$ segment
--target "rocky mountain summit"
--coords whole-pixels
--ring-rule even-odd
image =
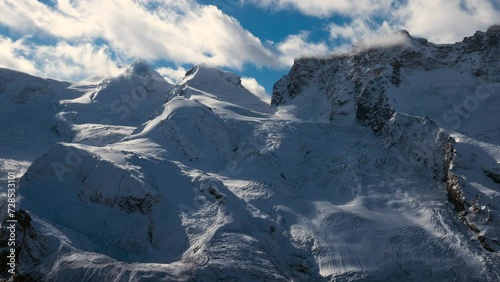
[[[239,76],[203,65],[194,66],[177,85],[171,85],[142,60],[135,63],[116,76],[73,83],[48,80],[4,69],[0,70],[0,118],[13,121],[0,124],[0,174],[15,171],[18,177],[17,206],[17,279],[44,281],[498,281],[500,277],[500,231],[498,219],[500,215],[500,72],[500,29],[497,25],[455,44],[437,45],[403,31],[396,34],[394,42],[381,46],[359,45],[349,54],[297,59],[289,73],[274,85],[271,106],[243,87]],[[0,220],[6,225],[6,193],[1,190]],[[2,260],[9,234],[3,227],[0,236]],[[6,263],[1,264],[1,278],[9,278]]]

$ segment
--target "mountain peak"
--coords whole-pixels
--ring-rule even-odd
[[[186,72],[185,79],[189,77],[190,78],[195,78],[193,77],[201,78],[199,77],[221,78],[226,78],[231,77],[235,79],[236,80],[241,80],[241,78],[233,73],[216,68],[201,64],[195,64],[191,69]]]
[[[202,89],[209,85],[221,85],[219,84],[229,85],[235,87],[242,87],[241,82],[241,77],[238,76],[230,72],[221,70],[216,68],[198,64],[195,65],[189,70],[186,73],[182,83],[188,83],[189,86]]]
[[[397,33],[407,38],[412,38],[412,37],[408,31],[404,29],[402,29],[397,32]]]
[[[498,34],[496,35],[500,34],[500,25],[498,24],[496,24],[491,26],[487,29],[486,33],[489,34]]]
[[[200,67],[198,64],[196,64],[187,71],[184,76],[185,78],[192,75],[196,74]]]
[[[126,68],[123,74],[129,75],[144,76],[150,75],[155,76],[160,75],[153,70],[153,69],[146,61],[142,60],[136,60],[136,61]]]
[[[224,101],[248,110],[253,110],[267,113],[270,109],[269,105],[261,98],[243,86],[241,77],[230,72],[204,65],[195,65],[187,71],[183,80],[175,86],[172,92],[173,97],[177,95],[190,97],[191,95],[200,96],[209,96],[219,101]]]
[[[116,80],[116,79],[120,80],[124,79],[134,81],[135,84],[148,85],[154,82],[161,84],[167,84],[169,89],[172,87],[161,75],[152,68],[150,64],[143,60],[136,60],[136,61],[127,67],[126,67],[124,71],[115,77],[109,79],[109,81]]]

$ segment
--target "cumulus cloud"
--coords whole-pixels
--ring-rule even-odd
[[[242,77],[241,80],[242,85],[248,90],[259,98],[263,101],[270,104],[271,100],[271,96],[267,93],[264,87],[259,84],[255,78],[247,77]]]

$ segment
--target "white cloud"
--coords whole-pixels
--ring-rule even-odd
[[[407,5],[403,6],[394,13],[395,17],[395,23],[408,30],[414,35],[425,37],[431,41],[438,43],[452,43],[457,41],[461,41],[463,37],[472,35],[477,30],[485,30],[492,24],[499,23],[500,17],[500,10],[498,10],[499,0],[465,0],[461,1],[439,0],[428,1],[422,0],[408,0]],[[498,3],[496,7],[492,4],[494,2]]]
[[[29,43],[27,39],[22,39],[14,41],[8,38],[0,37],[0,66],[36,75],[58,79],[67,80],[80,80],[94,75],[101,76],[112,76],[120,71],[115,62],[110,58],[108,48],[105,46],[98,47],[88,43],[72,45],[62,41],[54,45],[38,45]]]
[[[280,53],[280,59],[281,63],[285,66],[291,66],[296,58],[303,57],[309,57],[322,56],[327,55],[330,51],[329,47],[324,42],[314,43],[309,41],[309,36],[307,32],[303,32],[296,35],[290,35],[282,42],[277,45],[277,48]]]
[[[65,42],[61,42],[54,46],[33,46],[31,51],[33,58],[39,67],[39,73],[45,77],[60,78],[70,80],[79,80],[93,75],[104,76],[111,76],[120,72],[114,61],[110,59],[108,47],[104,46],[100,47],[87,43],[76,45],[71,45]]]
[[[244,87],[263,101],[270,104],[271,100],[271,96],[267,93],[264,87],[259,84],[255,78],[247,77],[241,77],[241,82]]]
[[[335,39],[342,38],[346,43],[343,45],[336,47],[336,51],[346,51],[351,49],[352,43],[354,46],[354,51],[359,51],[376,46],[381,47],[407,43],[407,37],[398,32],[386,22],[384,22],[380,25],[376,25],[366,20],[358,19],[354,19],[351,23],[343,25],[339,25],[332,23],[329,28],[331,38]]]
[[[13,41],[9,38],[7,38],[0,36],[0,67],[3,67],[13,69],[24,72],[32,73],[36,73],[36,68],[34,64],[23,56],[23,53],[27,52],[27,48],[24,45],[22,40]]]
[[[176,69],[172,68],[165,67],[162,67],[155,70],[166,79],[169,83],[174,84],[181,81],[184,77],[187,71],[185,68],[181,67],[177,67]]]
[[[237,20],[225,14],[215,6],[198,4],[189,0],[138,0],[112,0],[106,1],[88,0],[59,0],[55,9],[36,1],[18,0],[6,0],[0,2],[1,17],[0,22],[12,29],[25,34],[44,34],[72,42],[87,42],[102,38],[115,51],[128,58],[139,58],[148,60],[165,59],[181,64],[190,63],[201,63],[213,66],[241,69],[246,62],[259,66],[277,64],[278,61],[270,50],[263,45],[259,39],[243,28]]]
[[[333,23],[329,26],[330,36],[335,39],[338,38],[342,38],[347,40],[351,43],[367,37],[373,34],[374,25],[370,24],[365,20],[357,18],[357,19],[352,20],[352,22],[348,24],[340,25]]]

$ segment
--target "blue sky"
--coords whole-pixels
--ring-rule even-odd
[[[42,1],[26,0],[0,0],[0,66],[15,69],[36,75],[64,80],[79,80],[92,75],[107,76],[120,72],[119,66],[127,65],[140,58],[149,62],[165,77],[174,82],[180,78],[191,65],[200,63],[231,71],[243,77],[246,86],[254,92],[271,93],[274,82],[287,73],[295,57],[308,56],[322,56],[335,52],[346,52],[354,42],[376,42],[381,38],[390,39],[394,31],[401,29],[409,30],[412,35],[424,37],[436,43],[452,43],[498,22],[500,18],[500,0],[361,0],[357,1],[343,0],[172,0],[46,0]]]

